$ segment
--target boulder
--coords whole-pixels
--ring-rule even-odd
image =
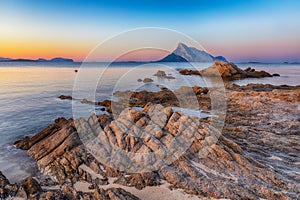
[[[144,78],[143,82],[146,83],[153,82],[153,79],[149,78]]]
[[[170,75],[167,75],[164,71],[160,70],[158,70],[155,75],[154,73],[154,76],[156,76],[160,78],[173,79],[174,79],[176,78]]]
[[[68,95],[61,95],[57,98],[60,98],[62,100],[72,100],[73,99],[72,96]]]

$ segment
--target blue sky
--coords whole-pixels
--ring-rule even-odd
[[[158,27],[174,29],[190,36],[199,42],[206,50],[215,55],[223,55],[233,61],[300,61],[300,1],[292,0],[284,0],[222,1],[213,0],[209,1],[159,1],[155,0],[151,1],[120,1],[116,0],[108,1],[57,1],[10,0],[12,1],[0,1],[0,43],[4,44],[0,49],[0,56],[13,56],[18,57],[23,55],[29,57],[50,57],[55,54],[72,57],[79,60],[84,58],[89,51],[96,45],[107,38],[120,32],[140,27]],[[30,43],[32,48],[28,49]]]

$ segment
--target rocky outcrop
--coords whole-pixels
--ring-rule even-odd
[[[274,75],[269,74],[268,72],[262,71],[257,71],[254,69],[250,68],[250,67],[244,70],[243,70],[238,67],[233,63],[224,62],[220,61],[215,61],[213,65],[205,69],[200,71],[196,70],[192,70],[186,69],[180,70],[180,74],[185,75],[198,75],[208,77],[217,77],[221,76],[224,80],[231,80],[247,78],[256,78],[271,77]],[[275,74],[274,76],[278,76],[280,74]]]
[[[133,106],[143,107],[149,102],[156,104],[160,104],[164,106],[173,106],[185,108],[195,107],[199,107],[203,110],[208,110],[211,106],[211,98],[209,93],[209,89],[206,87],[200,87],[198,86],[190,87],[183,86],[178,89],[174,91],[172,91],[166,88],[161,88],[161,91],[156,92],[140,91],[136,92],[128,91],[117,91],[113,94],[120,98],[118,102],[114,102],[113,105],[119,108],[122,107],[127,107],[128,105]]]
[[[31,177],[26,179],[20,184],[10,184],[0,170],[0,199],[37,199],[41,200],[58,199],[81,200],[79,199],[95,200],[93,199],[100,200],[138,200],[139,198],[120,188],[110,188],[106,190],[98,187],[95,188],[93,193],[83,192],[78,192],[73,188],[69,186],[63,186],[62,188],[52,189],[42,189],[42,188],[38,181]]]
[[[154,76],[156,76],[160,78],[171,79],[175,79],[175,77],[168,75],[163,71],[162,70],[158,70],[155,75],[154,73]]]
[[[211,118],[201,119],[186,115],[169,107],[175,104],[179,94],[186,98],[189,93],[203,98],[211,92],[209,88],[196,87],[192,88],[183,88],[177,93],[164,89],[157,93],[143,91],[138,93],[130,92],[119,93],[120,96],[130,96],[136,103],[141,103],[143,109],[126,108],[114,116],[105,115],[99,116],[93,115],[87,119],[68,120],[61,118],[34,136],[25,138],[16,142],[14,146],[27,150],[28,154],[36,160],[41,171],[51,177],[53,181],[63,185],[83,181],[93,184],[94,194],[82,194],[70,186],[64,191],[73,191],[72,194],[100,197],[115,197],[114,190],[109,189],[104,192],[102,185],[111,183],[110,177],[115,177],[114,183],[120,185],[142,189],[146,187],[159,185],[164,181],[168,182],[172,188],[182,188],[185,192],[204,198],[257,199],[297,199],[300,193],[298,173],[300,169],[299,150],[299,132],[300,122],[299,118],[300,86],[277,86],[258,84],[251,84],[244,86],[240,86],[233,84],[227,84],[226,96],[228,100],[227,115],[222,134],[216,129],[210,126]],[[145,157],[131,157],[136,163],[131,163],[125,168],[120,168],[120,162],[129,164],[131,159],[127,156],[130,152],[136,154],[145,153]],[[187,148],[180,152],[186,137],[192,140]],[[167,159],[165,152],[174,152],[176,159]],[[10,184],[6,179],[0,176],[0,186]],[[127,153],[120,156],[113,151],[117,149]],[[132,165],[137,169],[137,173],[127,171]],[[118,195],[131,195],[122,190]],[[148,100],[153,100],[154,102],[143,105]],[[179,136],[178,143],[171,142]],[[51,196],[57,193],[46,192]],[[41,191],[37,188],[29,191]],[[143,172],[142,168],[151,169]],[[17,190],[11,190],[14,195]],[[153,104],[160,102],[164,105]],[[32,187],[37,184],[31,182]],[[74,199],[76,195],[68,198]]]

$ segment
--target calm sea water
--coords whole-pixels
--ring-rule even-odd
[[[138,63],[116,63],[106,68],[107,63],[88,63],[81,67],[81,63],[32,63],[28,62],[12,63],[0,63],[0,64],[0,169],[12,182],[20,180],[34,173],[33,171],[35,163],[28,157],[24,151],[15,149],[12,145],[14,141],[21,138],[26,135],[32,135],[41,130],[55,119],[62,116],[68,118],[73,117],[72,106],[71,101],[57,99],[60,94],[73,95],[86,98],[90,100],[99,100],[110,99],[114,91],[123,90],[145,90],[158,91],[162,87],[167,87],[174,90],[183,85],[191,86],[195,85],[206,86],[213,84],[199,77],[191,76],[180,76],[177,70],[182,68],[191,67],[188,63],[168,63],[162,64],[152,63],[148,64]],[[250,83],[268,83],[276,85],[284,84],[293,85],[300,85],[300,65],[292,64],[238,64],[239,67],[244,68],[251,66],[258,70],[265,70],[271,73],[280,73],[280,77],[257,79],[247,79],[235,81],[238,84],[244,85]],[[154,75],[159,69],[176,78],[171,80],[163,79],[158,78]],[[78,102],[73,103],[79,108],[89,113],[93,112],[93,107]],[[192,63],[198,69],[202,69],[211,65],[211,63]],[[147,77],[152,78],[155,82],[146,84],[136,80],[140,78],[143,79]],[[80,68],[79,72],[75,74],[74,70]],[[74,88],[77,90],[73,93]]]

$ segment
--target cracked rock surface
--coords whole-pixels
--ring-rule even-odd
[[[299,199],[300,143],[300,87],[261,85],[263,84],[251,84],[244,86],[230,84],[226,85],[227,115],[222,133],[210,126],[211,117],[200,119],[174,110],[166,105],[147,103],[142,110],[131,108],[126,108],[116,117],[105,115],[100,116],[92,115],[87,119],[68,119],[60,118],[40,132],[33,136],[15,142],[16,147],[27,151],[29,155],[36,160],[40,170],[44,175],[50,177],[51,181],[40,181],[31,178],[22,184],[10,184],[4,175],[0,174],[0,193],[2,199],[10,196],[31,196],[38,199],[49,199],[62,195],[68,199],[84,198],[89,199],[135,199],[139,198],[124,190],[115,188],[103,189],[103,185],[110,184],[114,176],[114,183],[121,186],[134,187],[142,191],[145,187],[158,186],[166,181],[174,189],[181,189],[185,192],[201,198],[260,199]],[[73,186],[77,181],[84,181],[93,185],[94,193],[87,193],[76,191]],[[47,190],[42,187],[60,185],[58,190]],[[125,163],[127,168],[120,167],[117,163]],[[128,171],[128,167],[137,170],[135,174],[132,169]],[[208,90],[204,93],[209,95]],[[141,171],[146,168],[150,170]]]

